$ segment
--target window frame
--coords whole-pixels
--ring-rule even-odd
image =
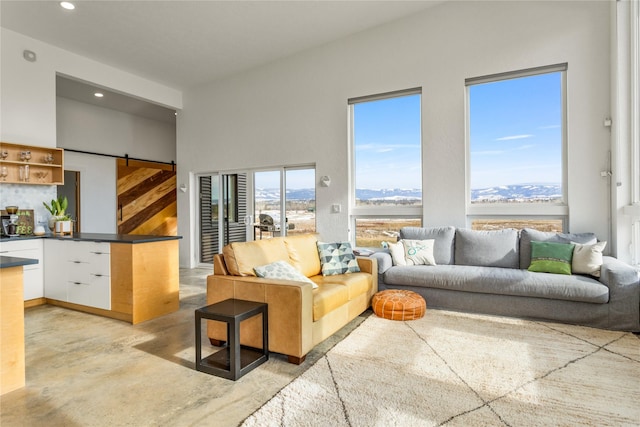
[[[349,207],[349,239],[355,246],[356,238],[356,219],[391,218],[406,219],[419,219],[422,223],[423,219],[424,195],[424,148],[422,126],[422,87],[416,87],[408,89],[394,91],[348,99],[348,119],[349,127],[348,140],[349,172],[348,179],[349,195],[348,199]],[[362,103],[396,98],[413,95],[420,95],[420,109],[419,113],[420,119],[420,186],[422,194],[420,205],[412,206],[356,206],[356,158],[355,135],[355,124],[354,105]]]
[[[465,167],[466,173],[465,182],[465,198],[467,226],[471,226],[472,220],[487,218],[515,217],[537,219],[547,217],[554,217],[554,219],[562,219],[566,231],[568,220],[569,211],[568,192],[568,163],[567,159],[568,143],[567,108],[567,85],[568,63],[557,64],[484,76],[465,79]],[[562,160],[562,198],[559,202],[547,203],[501,203],[501,202],[481,204],[471,202],[471,173],[470,102],[470,88],[474,85],[554,73],[561,73],[561,95],[562,121],[561,144]]]

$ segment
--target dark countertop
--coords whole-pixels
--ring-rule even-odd
[[[23,258],[7,256],[0,256],[0,269],[15,267],[34,264],[38,264],[38,259]]]
[[[145,235],[112,234],[108,233],[75,233],[72,235],[67,235],[63,236],[59,235],[47,234],[43,236],[36,236],[32,235],[28,236],[12,237],[4,237],[0,238],[0,242],[5,242],[44,238],[49,239],[80,241],[107,242],[114,243],[129,243],[133,244],[140,243],[147,243],[171,240],[177,240],[182,238],[182,236],[167,236]]]

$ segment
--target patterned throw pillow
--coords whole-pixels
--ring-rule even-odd
[[[571,244],[531,241],[531,263],[528,270],[534,272],[541,272],[572,275],[571,269],[573,253],[575,245]]]
[[[321,265],[321,269],[323,276],[360,272],[360,269],[354,254],[350,242],[327,243],[319,242],[317,244]]]
[[[573,252],[572,265],[572,272],[578,274],[587,274],[596,277],[600,277],[600,272],[603,261],[603,255],[602,253],[607,243],[605,240],[594,244],[583,244],[572,242],[576,245]]]
[[[436,262],[434,258],[434,239],[420,240],[413,240],[406,239],[402,240],[404,245],[405,255],[407,265],[436,265]]]
[[[318,287],[318,285],[305,276],[291,265],[285,261],[277,261],[263,266],[255,267],[254,270],[257,276],[263,278],[283,280],[298,281],[307,282],[311,283],[314,289]]]

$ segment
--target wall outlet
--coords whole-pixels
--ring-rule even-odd
[[[339,204],[333,204],[331,209],[332,213],[340,213],[341,211],[341,205]]]

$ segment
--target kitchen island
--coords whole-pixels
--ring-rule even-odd
[[[47,303],[63,307],[122,320],[135,324],[177,311],[179,307],[179,281],[178,236],[129,235],[96,233],[76,233],[69,236],[59,236],[53,235],[44,237],[44,295]]]
[[[16,257],[0,256],[0,395],[25,386],[25,349],[23,295],[23,266],[39,263],[34,259],[20,258]]]

